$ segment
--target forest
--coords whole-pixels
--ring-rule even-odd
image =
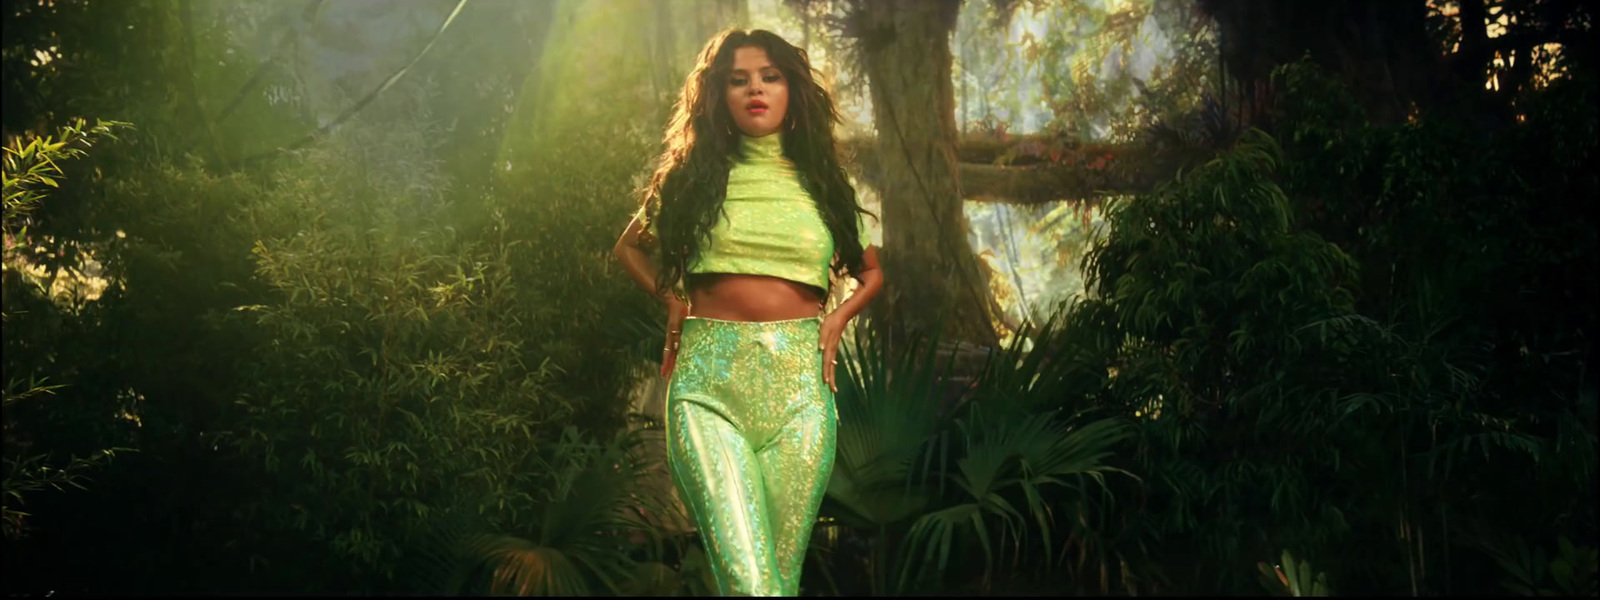
[[[666,318],[610,254],[661,151],[663,127],[700,47],[726,27],[768,29],[805,50],[841,105],[840,145],[881,253],[885,290],[848,331],[840,363],[838,455],[802,573],[801,595],[1438,595],[1597,596],[1596,450],[1600,336],[1595,3],[1565,0],[3,0],[3,496],[4,589],[6,594],[711,595],[716,590],[704,551],[664,467],[661,360]]]

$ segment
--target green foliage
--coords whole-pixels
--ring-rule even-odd
[[[1145,196],[1112,205],[1108,237],[1086,259],[1087,281],[1095,296],[1074,308],[1072,341],[1111,353],[1107,401],[1141,420],[1136,471],[1152,484],[1150,506],[1139,518],[1165,538],[1190,535],[1201,546],[1185,550],[1224,561],[1260,552],[1274,542],[1310,543],[1338,532],[1343,520],[1337,507],[1311,491],[1313,474],[1305,471],[1305,463],[1336,451],[1327,433],[1336,394],[1327,377],[1341,340],[1308,334],[1307,327],[1351,311],[1353,264],[1342,250],[1295,226],[1288,197],[1271,179],[1282,155],[1270,138],[1255,131],[1233,150]]]
[[[101,120],[91,127],[86,127],[86,121],[79,118],[62,127],[55,136],[17,138],[4,148],[3,192],[4,200],[4,232],[8,239],[7,251],[13,237],[20,239],[27,237],[26,219],[46,194],[45,187],[59,188],[58,178],[64,175],[58,163],[80,157],[101,137],[116,139],[114,130],[119,127],[128,127],[128,123]]]
[[[844,348],[842,363],[848,376],[842,379],[836,399],[840,417],[837,457],[827,496],[846,510],[839,515],[847,524],[858,527],[883,527],[903,521],[920,511],[928,499],[905,494],[901,488],[913,479],[917,461],[927,459],[928,445],[941,428],[949,425],[949,407],[936,403],[940,398],[935,344],[912,346],[892,354],[879,340],[858,327],[854,346]]]
[[[939,434],[951,425],[950,406],[940,403],[936,345],[912,346],[893,353],[878,339],[858,326],[854,346],[842,347],[840,365],[844,367],[835,400],[839,416],[836,456],[824,510],[842,524],[872,534],[871,593],[881,594],[889,590],[892,561],[890,530],[898,530],[925,512],[939,487],[931,488],[926,465],[947,445]]]
[[[969,530],[985,553],[984,578],[987,582],[1009,537],[1015,547],[1026,542],[1029,535],[1035,532],[1044,543],[1046,563],[1053,562],[1052,511],[1044,496],[1052,486],[1069,487],[1082,494],[1081,479],[1088,478],[1103,484],[1103,473],[1121,471],[1102,464],[1112,448],[1129,435],[1127,424],[1112,420],[1098,420],[1073,428],[1046,415],[1030,417],[1014,412],[1007,417],[984,419],[982,404],[974,403],[958,425],[964,438],[965,456],[956,461],[956,470],[948,475],[962,492],[960,503],[922,516],[913,524],[908,536],[908,554],[922,549],[921,566],[925,569],[937,554],[937,568],[942,572],[948,565],[954,530]],[[999,522],[998,539],[991,542],[990,522]],[[899,584],[905,587],[912,563],[908,562]],[[1020,510],[1012,504],[1019,491],[1025,502]]]
[[[35,214],[45,196],[59,191],[64,181],[61,163],[85,157],[88,149],[101,138],[116,139],[115,129],[131,127],[127,123],[101,120],[90,128],[82,118],[73,118],[54,135],[36,136],[31,134],[12,139],[4,149],[3,189],[4,199],[3,229],[5,238],[4,267],[8,279],[15,277],[27,280],[41,289],[46,299],[66,295],[65,304],[83,300],[84,262],[77,251],[66,252],[70,244],[52,243],[52,235],[29,229],[41,217]],[[59,280],[63,272],[68,275],[68,280]],[[11,297],[14,306],[19,297]]]
[[[432,516],[456,512],[475,515],[479,532],[509,532],[476,539],[468,554],[493,565],[492,589],[568,593],[576,589],[617,590],[636,567],[611,544],[587,546],[600,529],[618,527],[611,512],[564,514],[562,510],[597,510],[618,481],[581,468],[593,457],[562,455],[585,447],[569,427],[602,434],[620,428],[624,393],[640,371],[627,344],[593,344],[596,339],[634,342],[623,327],[645,308],[607,252],[626,214],[633,172],[644,163],[646,140],[599,120],[587,121],[607,131],[514,121],[491,197],[456,195],[432,158],[437,143],[429,128],[358,126],[282,164],[269,194],[239,217],[256,229],[256,279],[270,287],[266,299],[241,308],[262,340],[247,366],[235,450],[261,461],[275,476],[277,494],[249,504],[246,512],[318,544],[368,589],[386,589],[408,549],[427,544]],[[558,498],[541,497],[549,487],[578,486]],[[551,95],[523,94],[524,101],[550,102]],[[549,82],[529,81],[541,89],[556,89]]]
[[[357,135],[306,153],[292,178],[282,179],[261,205],[246,208],[244,219],[265,224],[295,219],[287,233],[256,240],[257,277],[271,288],[270,302],[239,308],[270,342],[257,349],[238,403],[243,412],[231,440],[237,451],[259,458],[277,477],[274,493],[247,507],[248,513],[328,543],[335,556],[389,577],[403,546],[432,513],[459,505],[480,513],[498,511],[495,525],[510,526],[533,514],[532,492],[543,474],[532,448],[543,432],[554,433],[573,408],[567,400],[547,392],[546,385],[559,369],[547,358],[526,352],[520,326],[522,310],[510,263],[514,241],[506,238],[504,220],[495,222],[476,240],[464,240],[447,218],[453,207],[424,160],[422,134],[403,131]],[[341,165],[350,148],[384,149],[386,173],[372,178]]]

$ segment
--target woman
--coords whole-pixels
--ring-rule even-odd
[[[874,248],[869,247],[861,209],[837,156],[832,129],[840,117],[829,93],[816,82],[806,54],[771,32],[729,30],[707,43],[679,98],[665,138],[666,149],[635,217],[616,244],[615,253],[633,279],[666,306],[668,323],[661,376],[671,378],[667,403],[668,457],[674,480],[695,521],[723,595],[797,595],[806,546],[833,466],[837,414],[834,407],[836,353],[845,326],[878,292],[882,283]],[[860,287],[833,311],[823,316],[831,274],[855,276]]]

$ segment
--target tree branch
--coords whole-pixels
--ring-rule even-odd
[[[1189,163],[1169,153],[1166,157],[1155,156],[1140,144],[1104,144],[1082,145],[1065,150],[1067,156],[1041,156],[1034,154],[1045,139],[1041,136],[1018,136],[1011,140],[982,139],[963,141],[958,146],[958,176],[963,196],[970,201],[1035,204],[1059,201],[1088,201],[1107,196],[1147,192],[1163,181],[1170,180],[1180,165]],[[874,187],[880,187],[877,148],[873,139],[850,139],[841,142],[856,176]],[[1009,154],[1013,160],[1003,161]]]

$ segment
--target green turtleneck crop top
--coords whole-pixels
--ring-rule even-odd
[[[782,154],[780,133],[756,138],[741,136],[742,158],[737,159],[729,172],[724,214],[712,228],[710,244],[700,249],[698,256],[688,267],[687,273],[733,273],[771,276],[829,289],[829,267],[835,253],[833,240],[812,197],[802,186],[796,168]],[[859,239],[864,249],[870,244],[870,236],[865,223],[858,212]],[[654,219],[648,219],[648,232],[655,236]]]

